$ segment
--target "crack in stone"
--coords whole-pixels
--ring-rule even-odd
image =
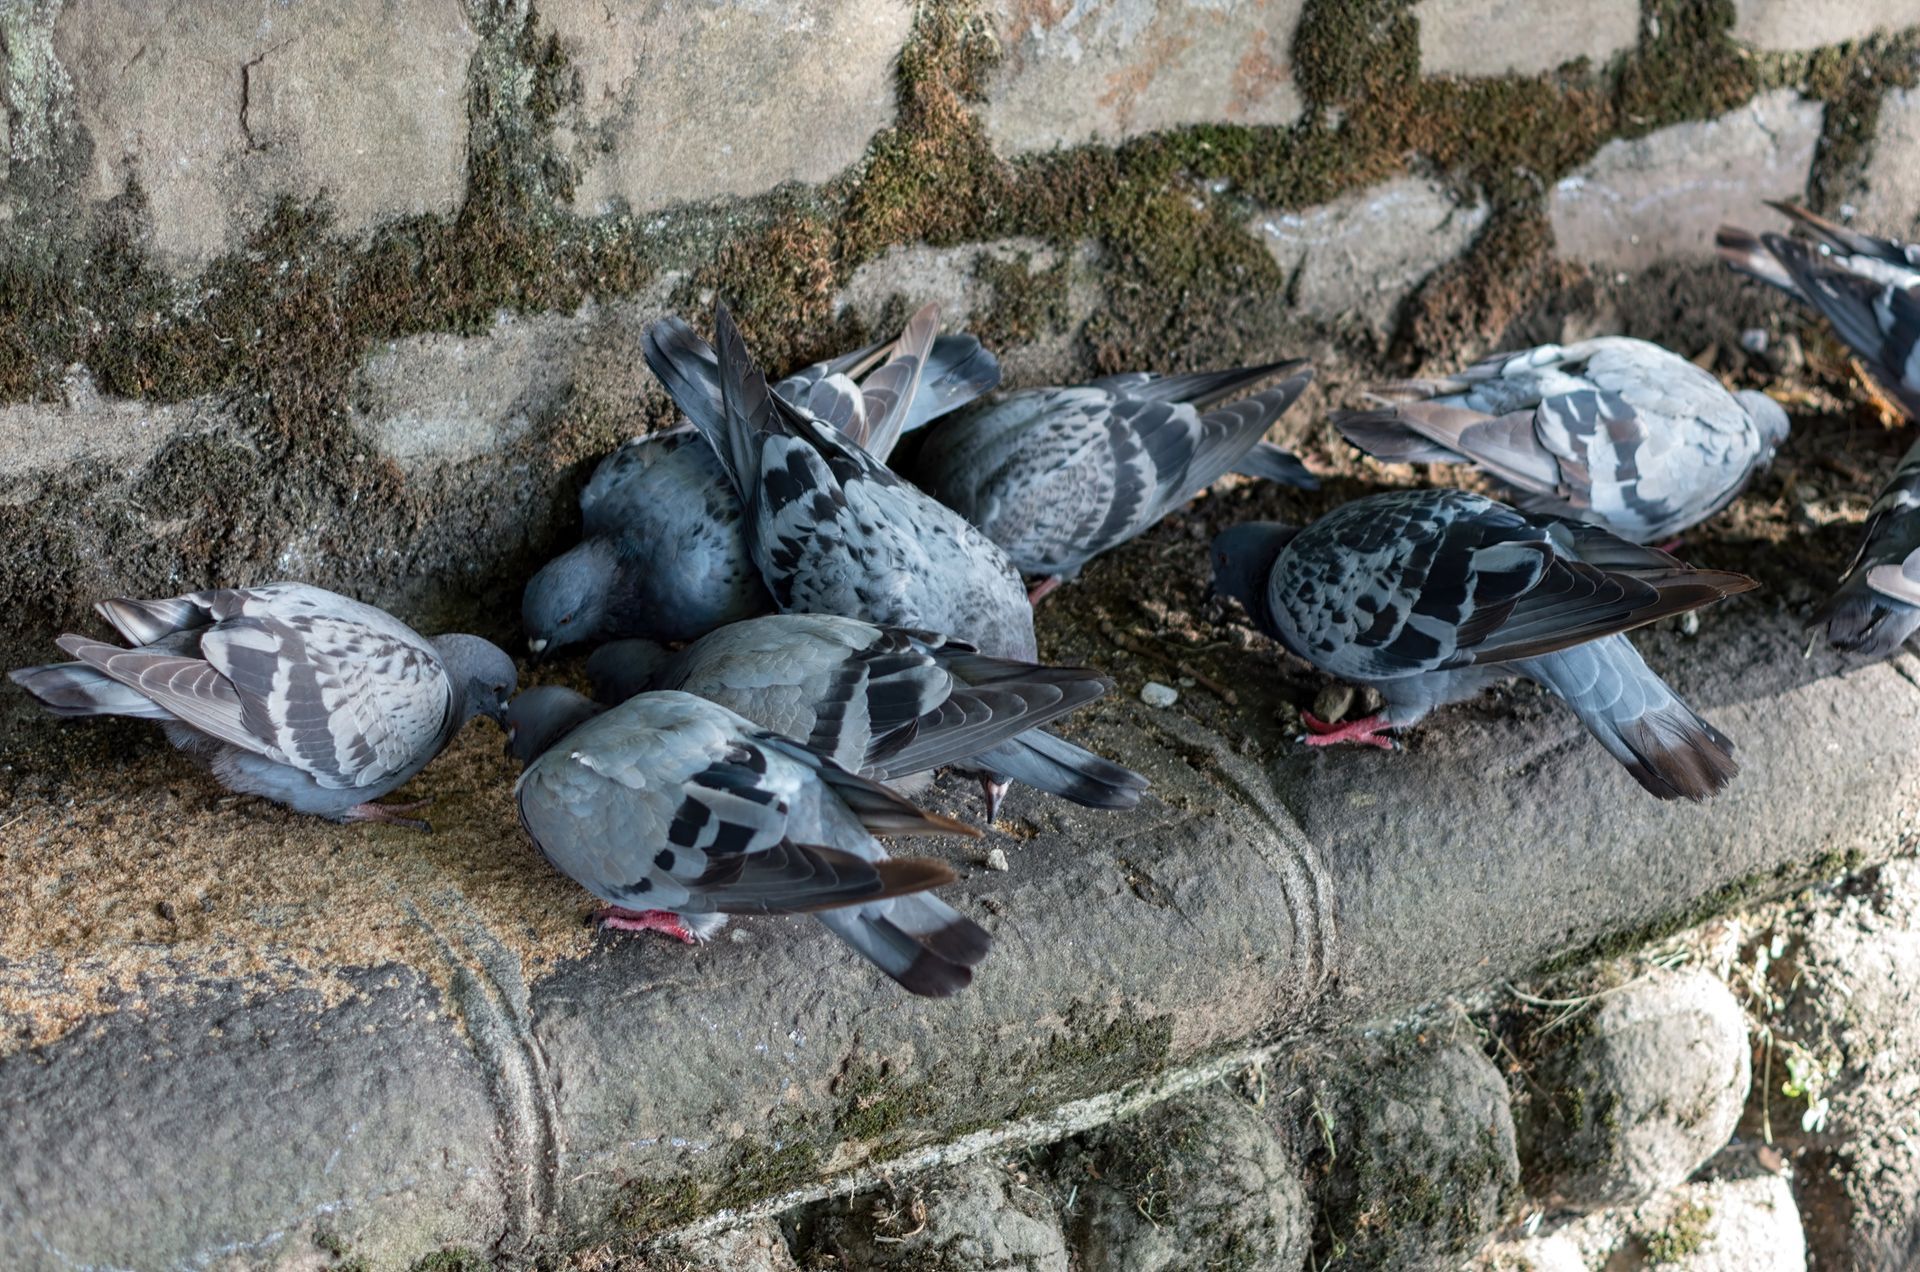
[[[452,913],[447,927],[435,923],[410,902],[407,911],[433,940],[452,973],[449,998],[486,1073],[504,1157],[502,1180],[508,1228],[499,1245],[510,1252],[522,1249],[551,1228],[558,1211],[563,1152],[558,1111],[544,1051],[533,1029],[530,992],[518,957],[480,923],[457,895],[442,895],[434,900]],[[457,928],[459,948],[455,944],[448,927]]]
[[[1295,823],[1264,773],[1231,750],[1222,738],[1179,716],[1170,714],[1158,723],[1184,745],[1207,754],[1227,791],[1238,797],[1242,811],[1253,813],[1272,835],[1250,837],[1251,846],[1276,870],[1294,934],[1293,961],[1298,971],[1301,1009],[1306,1011],[1333,977],[1337,963],[1338,930],[1332,882],[1317,846]]]

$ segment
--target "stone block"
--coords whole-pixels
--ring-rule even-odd
[[[63,9],[54,31],[54,51],[71,79],[77,116],[94,141],[88,194],[111,198],[136,180],[148,199],[156,253],[167,266],[187,270],[231,247],[280,195],[306,200],[325,192],[343,228],[359,231],[391,216],[453,210],[464,192],[468,125],[466,75],[478,38],[459,0],[334,0],[257,8],[118,0],[82,0]]]
[[[1910,0],[1735,0],[1734,38],[1759,49],[1771,51],[1805,51],[1864,38],[1877,32],[1897,31],[1920,24],[1920,13]]]
[[[1529,0],[1422,0],[1414,9],[1419,24],[1421,66],[1425,72],[1472,76],[1497,76],[1511,73],[1538,74],[1583,57],[1598,67],[1636,44],[1640,19],[1638,0],[1593,0],[1574,11]]]
[[[1111,3],[1034,4],[1016,0],[1000,0],[994,7],[1004,58],[989,84],[983,119],[996,147],[1007,154],[1115,140],[1185,125],[1220,122],[1265,125],[1291,124],[1304,109],[1290,69],[1290,45],[1305,0],[1115,0]]]
[[[1856,209],[1855,226],[1872,233],[1912,240],[1920,223],[1920,91],[1895,88],[1884,96],[1864,178],[1864,189],[1853,202]]]
[[[1538,1089],[1521,1120],[1523,1149],[1529,1154],[1530,1190],[1545,1199],[1583,1211],[1636,1204],[1680,1183],[1722,1147],[1734,1131],[1747,1097],[1751,1077],[1746,1025],[1740,1006],[1724,984],[1706,972],[1657,972],[1608,994],[1579,1040],[1545,1058],[1536,1072]]]
[[[939,248],[918,244],[899,246],[855,269],[835,302],[839,308],[859,314],[869,327],[882,332],[924,302],[939,303],[944,331],[967,329],[991,319],[1000,298],[993,278],[1001,270],[1025,271],[1029,276],[1044,278],[1057,290],[1050,306],[1053,323],[1038,327],[1024,342],[995,348],[1002,366],[1004,388],[1070,380],[1077,373],[1073,345],[1077,333],[1105,300],[1097,275],[1098,247],[1083,241],[1069,254],[1032,238],[1009,238],[984,243]]]
[[[892,122],[895,100],[894,63],[911,27],[913,6],[903,0],[782,0],[755,4],[650,2],[610,6],[594,0],[557,0],[540,8],[580,77],[581,99],[558,138],[579,169],[574,204],[595,215],[622,204],[638,211],[727,196],[755,196],[787,181],[818,183],[858,160],[875,132]]]
[[[1635,139],[1609,141],[1585,166],[1558,182],[1549,197],[1549,216],[1561,257],[1615,269],[1638,270],[1663,259],[1712,260],[1714,231],[1720,223],[1751,224],[1763,199],[1804,199],[1808,175],[1822,126],[1823,106],[1800,98],[1791,88],[1766,94],[1714,120],[1674,125]]]
[[[1295,212],[1276,212],[1255,217],[1247,227],[1260,236],[1275,260],[1290,277],[1290,297],[1302,311],[1326,321],[1355,313],[1374,326],[1384,326],[1401,300],[1436,268],[1463,252],[1485,222],[1489,211],[1483,202],[1461,208],[1439,184],[1407,175],[1350,194],[1327,204]]]

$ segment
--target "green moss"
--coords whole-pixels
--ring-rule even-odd
[[[843,1139],[867,1142],[878,1140],[898,1130],[910,1120],[923,1119],[938,1111],[943,1103],[938,1094],[941,1083],[938,1074],[924,1081],[902,1082],[893,1075],[890,1064],[860,1066],[840,1079],[834,1089],[842,1104],[833,1118],[833,1128]]]
[[[1618,958],[1682,932],[1723,913],[1786,893],[1797,887],[1858,869],[1865,859],[1856,849],[1827,852],[1805,863],[1788,863],[1724,884],[1682,908],[1620,932],[1610,934],[1544,961],[1531,974],[1538,977],[1554,976],[1591,964]]]
[[[1734,0],[1645,0],[1639,44],[1620,74],[1617,95],[1619,128],[1626,135],[1637,135],[1679,121],[1712,117],[1730,110],[1753,95],[1760,88],[1758,65],[1735,44],[1729,34],[1734,18]]]
[[[622,1188],[612,1217],[618,1226],[635,1238],[645,1238],[689,1223],[705,1211],[701,1188],[692,1178],[677,1177],[666,1180],[640,1178],[629,1180]]]
[[[1362,98],[1405,88],[1418,78],[1418,25],[1406,0],[1306,0],[1295,32],[1292,50],[1292,67],[1296,85],[1309,102],[1326,107],[1346,105]]]
[[[1708,1226],[1714,1214],[1711,1206],[1695,1201],[1690,1201],[1678,1209],[1663,1229],[1645,1235],[1643,1239],[1650,1263],[1656,1266],[1680,1263],[1701,1250],[1708,1240]]]
[[[1783,54],[1776,63],[1775,74],[1784,81],[1798,84],[1805,95],[1822,101],[1825,109],[1822,132],[1809,180],[1808,202],[1817,210],[1835,214],[1863,181],[1873,138],[1888,89],[1911,88],[1920,80],[1920,33],[1909,31],[1893,35],[1878,34],[1865,43],[1818,50],[1801,58]]]
[[[1021,252],[1009,261],[985,254],[977,258],[974,275],[989,288],[990,298],[986,306],[975,314],[969,328],[990,348],[1006,348],[1030,343],[1040,336],[1063,329],[1068,321],[1068,281],[1072,260],[1064,255],[1052,265],[1035,269],[1031,253]]]
[[[494,1265],[485,1255],[469,1248],[448,1248],[425,1256],[411,1264],[408,1272],[490,1272]]]

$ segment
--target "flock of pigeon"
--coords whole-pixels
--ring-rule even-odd
[[[736,914],[809,913],[910,992],[941,997],[963,988],[991,947],[988,933],[932,893],[956,875],[941,861],[891,857],[874,836],[979,832],[913,805],[896,790],[901,779],[950,765],[983,783],[988,821],[1012,781],[1099,809],[1133,807],[1147,780],[1045,728],[1111,687],[1095,670],[1038,664],[1032,608],[1052,589],[1231,470],[1307,488],[1313,476],[1262,437],[1311,380],[1298,362],[1188,375],[1131,374],[989,398],[1000,368],[972,336],[940,334],[929,306],[898,337],[769,384],[722,306],[711,346],[675,317],[648,330],[644,354],[688,424],[626,444],[602,462],[581,494],[584,540],[533,577],[523,597],[524,633],[535,657],[589,644],[592,698],[553,684],[518,691],[513,659],[475,635],[423,637],[383,611],[297,581],[96,606],[126,644],[62,635],[69,661],[11,673],[54,714],[152,718],[230,788],[335,820],[398,822],[419,806],[374,803],[418,773],[475,713],[499,720],[524,771],[515,789],[521,824],[548,861],[601,900],[600,923],[699,941]],[[1306,743],[1393,746],[1385,734],[1510,675],[1544,684],[1655,797],[1705,799],[1734,777],[1733,745],[1649,669],[1623,633],[1755,586],[1743,575],[1692,568],[1656,546],[1726,507],[1787,436],[1787,415],[1762,393],[1730,391],[1692,362],[1637,339],[1605,338],[1493,356],[1452,377],[1393,385],[1333,422],[1356,447],[1388,462],[1474,464],[1512,492],[1512,505],[1457,489],[1398,490],[1352,501],[1305,527],[1242,523],[1213,541],[1213,580],[1272,640],[1324,672],[1380,692],[1380,713],[1334,725],[1306,715]],[[1723,229],[1720,249],[1733,265],[1814,304],[1906,410],[1920,417],[1920,251],[1781,206],[1812,240]],[[1874,504],[1858,556],[1817,618],[1837,646],[1885,656],[1920,627],[1920,445]],[[887,465],[901,436],[934,423],[907,481]]]

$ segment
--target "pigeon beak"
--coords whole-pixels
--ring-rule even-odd
[[[536,662],[540,661],[550,642],[547,638],[529,639],[528,646],[532,659]]]

